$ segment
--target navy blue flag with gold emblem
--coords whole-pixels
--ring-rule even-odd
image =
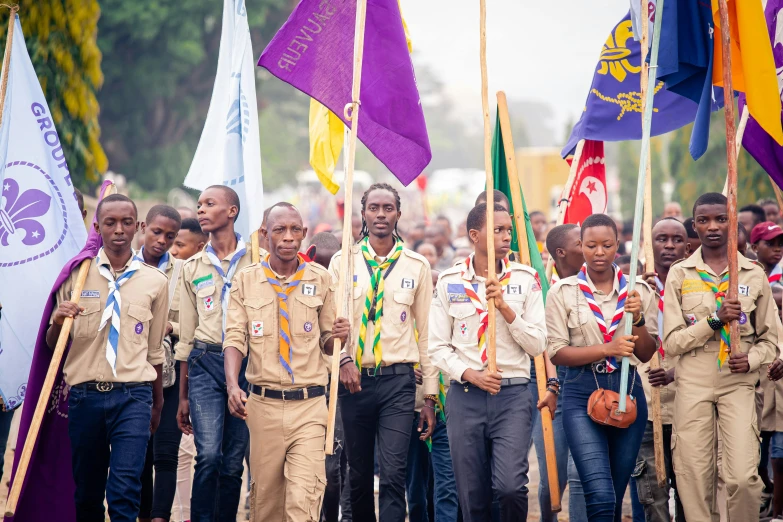
[[[565,157],[572,154],[579,140],[613,141],[640,140],[642,136],[642,109],[640,84],[641,62],[641,44],[634,40],[630,12],[612,31],[603,47],[583,112],[561,154]],[[655,136],[675,130],[694,121],[698,106],[696,102],[665,90],[663,82],[657,81],[655,86],[651,135]]]

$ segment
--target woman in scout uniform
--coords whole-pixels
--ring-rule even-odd
[[[179,366],[173,359],[174,340],[179,337],[178,282],[183,262],[174,259],[169,252],[179,232],[181,225],[181,216],[174,208],[167,205],[155,205],[149,211],[141,227],[143,244],[136,256],[149,266],[156,267],[166,275],[169,282],[168,321],[163,345],[165,360],[162,370],[164,401],[159,429],[149,443],[142,478],[142,502],[139,517],[140,521],[166,522],[170,517],[176,489],[178,452],[182,433],[178,427],[176,417],[179,400]],[[153,464],[154,468],[154,489],[153,484]]]
[[[586,262],[577,275],[562,279],[549,290],[546,307],[549,356],[553,363],[568,367],[563,385],[563,423],[570,450],[581,480],[589,521],[611,521],[620,520],[624,493],[632,472],[647,420],[647,407],[636,365],[649,360],[656,349],[657,315],[652,292],[644,282],[638,279],[636,291],[627,292],[628,280],[614,263],[618,245],[617,229],[613,220],[604,214],[594,214],[586,219],[581,227],[582,250]],[[596,423],[587,413],[588,398],[599,388],[619,393],[621,357],[629,357],[631,363],[628,387],[628,401],[636,401],[637,417],[629,427],[622,428]],[[622,335],[627,312],[632,314],[634,325],[631,336]]]
[[[699,197],[693,207],[694,225],[702,246],[689,258],[672,266],[666,282],[664,310],[664,347],[667,358],[680,356],[676,367],[677,393],[675,397],[672,441],[674,466],[678,479],[678,487],[686,518],[691,521],[714,520],[711,507],[715,504],[715,465],[714,448],[717,428],[721,433],[723,446],[721,475],[726,484],[727,497],[726,506],[729,520],[758,521],[762,483],[758,475],[759,443],[754,394],[754,387],[759,378],[759,366],[773,362],[777,343],[776,310],[767,278],[762,268],[736,253],[727,251],[728,223],[727,198],[721,194],[709,193]],[[728,299],[728,255],[737,256],[739,272],[739,299]],[[734,320],[740,321],[741,343],[736,355],[731,355],[727,342],[729,323]]]
[[[512,230],[511,217],[505,209],[497,208],[495,212],[494,246],[497,259],[496,266],[488,267],[486,216],[486,204],[480,204],[470,211],[467,220],[468,235],[476,250],[474,254],[442,273],[438,282],[430,311],[430,356],[433,363],[452,380],[446,399],[447,428],[460,506],[465,522],[487,521],[491,519],[491,507],[494,494],[499,504],[501,522],[527,520],[528,449],[530,445],[534,411],[534,405],[528,385],[530,380],[530,358],[543,353],[546,346],[546,331],[542,294],[533,269],[508,261]],[[488,373],[486,353],[487,299],[493,299],[497,312],[496,327],[497,373]]]
[[[233,190],[224,186],[212,186],[203,191],[198,200],[198,219],[203,231],[209,234],[209,242],[201,253],[189,259],[182,268],[180,291],[180,338],[175,349],[175,359],[180,361],[180,398],[177,418],[180,429],[186,434],[194,434],[197,451],[191,499],[191,518],[192,522],[233,521],[237,514],[242,480],[244,455],[249,440],[246,423],[229,415],[222,353],[225,328],[225,316],[232,279],[237,271],[251,264],[251,253],[241,236],[234,231],[234,224],[239,212],[239,198]],[[239,378],[244,386],[244,365]]]
[[[76,521],[104,522],[104,497],[107,501],[110,519],[116,522],[135,522],[139,513],[144,458],[150,435],[158,428],[163,402],[161,367],[164,360],[162,341],[165,333],[168,292],[166,276],[134,257],[131,242],[138,226],[136,206],[123,195],[109,195],[100,202],[96,211],[95,230],[102,236],[103,246],[91,264],[78,306],[69,301],[78,275],[74,271],[57,292],[57,304],[47,334],[47,345],[55,349],[65,317],[75,318],[71,332],[71,344],[63,368],[64,381],[70,386],[68,420],[75,488]]]
[[[287,203],[277,203],[270,210],[263,234],[268,240],[270,253],[260,262],[238,272],[231,290],[225,341],[225,370],[228,393],[228,407],[233,417],[247,421],[250,432],[251,522],[263,522],[276,519],[292,522],[307,522],[320,520],[321,501],[326,483],[324,446],[328,413],[325,398],[328,381],[327,363],[322,354],[331,354],[335,337],[346,343],[349,332],[348,320],[342,318],[335,320],[334,284],[330,274],[318,264],[306,260],[298,251],[307,232],[298,209]],[[245,356],[249,361],[247,368],[250,398],[239,378]]]
[[[428,315],[432,294],[431,268],[423,257],[405,248],[395,229],[400,216],[400,199],[397,191],[387,184],[373,184],[362,196],[363,239],[352,250],[354,271],[353,306],[355,333],[351,344],[340,352],[340,398],[343,417],[350,478],[352,513],[354,519],[362,522],[375,520],[373,475],[376,437],[378,441],[378,457],[381,470],[379,504],[380,522],[403,522],[406,514],[405,487],[407,456],[415,403],[415,385],[413,367],[417,362],[421,365],[425,398],[419,425],[424,440],[430,436],[435,426],[435,408],[438,390],[438,373],[428,358]],[[335,278],[344,277],[339,271],[341,254],[337,253],[332,260],[330,270]],[[420,334],[416,341],[414,323]]]

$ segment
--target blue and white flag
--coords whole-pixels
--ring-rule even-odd
[[[236,191],[239,196],[241,207],[235,229],[246,239],[250,238],[250,233],[258,229],[262,221],[264,205],[261,166],[261,159],[255,79],[255,66],[245,4],[245,0],[224,0],[222,31],[216,78],[209,110],[200,141],[184,185],[201,191],[212,185],[225,185]]]
[[[7,91],[0,131],[0,258],[0,301],[3,307],[0,322],[0,395],[7,408],[14,408],[24,399],[27,381],[40,322],[51,289],[63,266],[81,250],[86,241],[87,235],[71,181],[62,146],[45,98],[26,48],[21,24],[16,16]]]

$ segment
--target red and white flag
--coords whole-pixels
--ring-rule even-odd
[[[567,206],[564,223],[571,223],[579,225],[589,216],[593,214],[606,212],[607,206],[606,171],[605,166],[604,145],[603,141],[585,140],[576,175],[569,194],[565,195],[567,199]],[[572,157],[566,160],[571,165]]]

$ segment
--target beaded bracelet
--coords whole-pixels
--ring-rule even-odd
[[[712,330],[717,331],[721,330],[723,327],[723,323],[718,317],[716,313],[714,313],[707,318],[708,325],[710,326]]]

